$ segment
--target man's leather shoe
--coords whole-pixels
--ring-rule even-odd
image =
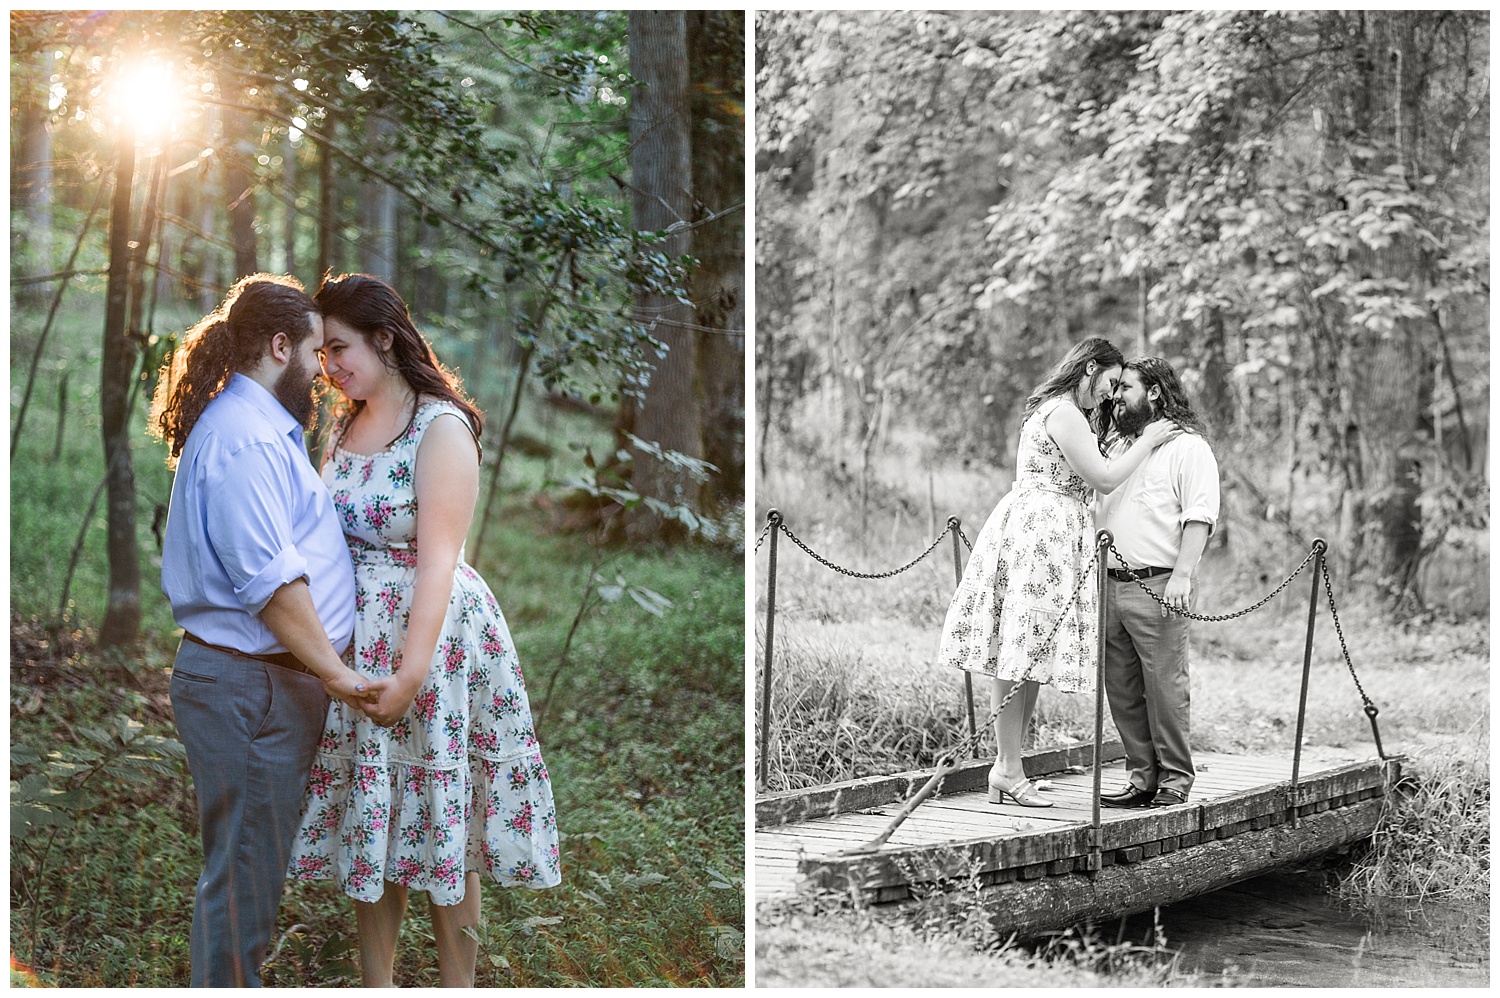
[[[1121,808],[1137,808],[1151,806],[1154,799],[1154,792],[1138,789],[1128,784],[1115,793],[1101,793],[1099,799],[1102,806]]]
[[[1160,788],[1152,798],[1149,804],[1153,808],[1172,806],[1187,803],[1187,796],[1179,791],[1167,788]]]

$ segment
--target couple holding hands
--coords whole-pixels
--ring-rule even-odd
[[[401,298],[384,282],[359,274],[327,279],[311,297],[293,278],[258,274],[239,280],[220,307],[191,329],[162,372],[151,413],[150,428],[167,442],[174,477],[162,559],[162,586],[184,635],[171,672],[171,704],[197,792],[205,866],[196,888],[190,948],[193,986],[256,986],[286,879],[333,880],[354,900],[364,984],[390,987],[397,941],[409,890],[429,893],[440,975],[445,986],[473,986],[481,876],[503,885],[544,888],[561,882],[556,811],[509,628],[489,588],[462,556],[477,494],[482,416],[415,327]],[[310,461],[304,434],[315,426],[319,379],[333,390],[333,417],[320,474]]]

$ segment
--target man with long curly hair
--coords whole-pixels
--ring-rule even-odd
[[[190,944],[193,986],[259,986],[259,968],[272,934],[304,791],[331,694],[354,704],[376,697],[378,685],[343,665],[339,653],[352,639],[355,595],[352,565],[331,498],[308,457],[303,430],[315,420],[314,389],[324,325],[316,304],[293,278],[256,274],[237,282],[221,306],[190,330],[162,370],[150,417],[150,430],[167,442],[174,478],[162,560],[162,587],[184,632],[169,689],[176,724],[186,751],[199,806],[205,866],[196,889]]]
[[[1160,807],[1186,803],[1194,778],[1189,742],[1190,686],[1188,667],[1188,619],[1179,614],[1195,605],[1194,575],[1206,543],[1219,517],[1218,469],[1202,421],[1194,411],[1174,370],[1164,359],[1149,357],[1126,361],[1114,402],[1112,446],[1127,447],[1151,421],[1168,418],[1186,431],[1156,449],[1117,490],[1098,499],[1096,525],[1112,532],[1118,556],[1110,554],[1105,613],[1105,688],[1126,755],[1129,783],[1117,792],[1101,794],[1101,804],[1114,807]],[[1127,566],[1141,582],[1131,580]]]

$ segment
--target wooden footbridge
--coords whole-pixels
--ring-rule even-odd
[[[1381,747],[1376,708],[1365,693],[1349,660],[1320,538],[1302,563],[1275,591],[1250,608],[1218,617],[1175,611],[1200,620],[1225,620],[1262,607],[1311,563],[1313,570],[1296,732],[1290,758],[1195,752],[1197,775],[1187,802],[1162,808],[1114,809],[1099,806],[1098,794],[1127,782],[1120,743],[1104,741],[1102,620],[1093,742],[1027,755],[1026,775],[1041,779],[1055,807],[1033,808],[988,802],[989,759],[966,761],[989,723],[976,724],[971,688],[966,682],[970,736],[941,760],[937,770],[906,773],[762,796],[755,801],[754,886],[758,905],[817,891],[853,901],[921,912],[978,900],[996,929],[1026,938],[1085,922],[1112,919],[1198,895],[1367,838],[1375,829],[1402,762]],[[1316,611],[1323,592],[1374,735],[1374,755],[1302,746]],[[778,534],[783,533],[823,565],[855,578],[882,578],[905,571],[935,549],[943,534],[915,561],[890,573],[861,573],[839,567],[805,546],[772,510],[760,540],[771,539],[757,787],[766,790]],[[1104,556],[1113,541],[1106,530],[1096,538],[1100,613],[1103,609]],[[961,559],[957,518],[949,518],[957,577]]]
[[[1368,837],[1377,823],[1387,789],[1399,775],[1400,759],[1372,760],[1331,749],[1305,750],[1299,782],[1293,788],[1290,759],[1206,753],[1195,755],[1198,776],[1187,804],[1163,808],[1103,810],[1094,844],[1092,746],[1030,754],[1026,761],[1028,775],[1042,778],[1057,806],[1043,809],[989,803],[985,786],[990,760],[963,764],[877,851],[861,851],[931,774],[917,772],[772,795],[757,800],[754,860],[756,903],[792,898],[801,892],[830,891],[862,903],[920,909],[947,904],[955,893],[982,902],[995,928],[1027,937],[1091,920],[1102,921],[1195,896]],[[1108,788],[1126,782],[1118,743],[1105,743],[1103,783]]]

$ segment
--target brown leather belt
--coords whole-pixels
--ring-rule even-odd
[[[291,653],[279,653],[267,655],[250,654],[227,647],[209,643],[189,632],[184,631],[184,639],[219,652],[234,656],[252,659],[309,675],[316,675]]]
[[[1111,568],[1107,569],[1110,579],[1118,581],[1129,581],[1132,572],[1137,579],[1145,579],[1164,574],[1170,574],[1174,569],[1163,567],[1145,567],[1127,570]]]

